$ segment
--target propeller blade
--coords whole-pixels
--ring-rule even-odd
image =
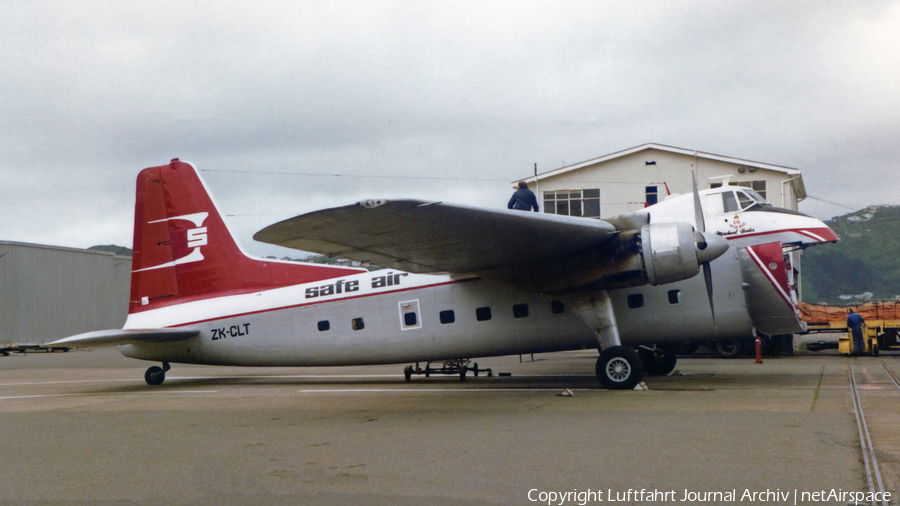
[[[696,225],[706,240],[706,233],[705,223],[696,177],[696,173],[692,169],[692,179]],[[713,322],[715,327],[715,319],[713,289],[710,263],[711,260],[702,263],[703,274],[712,316]],[[708,246],[708,242],[705,241],[702,247],[705,250]],[[724,247],[727,249],[727,245]]]
[[[711,273],[711,268],[708,262],[702,265],[703,271],[704,279],[706,286],[714,327],[715,327],[715,315],[714,308],[713,289]]]
[[[695,171],[692,169],[692,178],[694,201],[695,214],[696,226],[700,232],[706,232],[705,223],[698,189]]]

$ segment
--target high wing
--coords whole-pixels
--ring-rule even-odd
[[[121,329],[94,331],[64,338],[47,344],[47,346],[55,346],[64,345],[76,348],[83,347],[155,343],[166,343],[188,339],[197,335],[200,331],[192,329],[164,329]]]
[[[555,293],[600,290],[629,286],[664,284],[692,277],[698,273],[701,265],[723,254],[728,247],[726,240],[716,235],[697,232],[691,223],[681,222],[651,224],[645,211],[620,216],[607,221],[565,216],[483,208],[454,204],[413,200],[367,200],[352,205],[312,212],[271,225],[253,236],[257,241],[419,273],[448,272],[458,274],[472,274],[530,292]]]
[[[553,271],[551,264],[594,250],[618,234],[618,229],[607,221],[497,209],[490,209],[454,204],[413,200],[367,200],[356,204],[312,212],[271,225],[253,236],[257,241],[359,261],[416,273],[472,273],[517,285],[510,277],[510,270],[525,266],[539,275]],[[568,281],[563,289],[571,287]]]

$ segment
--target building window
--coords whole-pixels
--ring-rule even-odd
[[[479,321],[485,321],[490,320],[492,316],[490,307],[482,307],[476,309],[476,319]]]
[[[517,304],[513,306],[513,314],[515,318],[521,318],[528,317],[529,313],[527,304]]]
[[[317,325],[319,331],[326,331],[330,330],[330,322],[326,320],[322,321],[319,321]]]
[[[681,304],[681,290],[669,290],[668,293],[668,303],[674,305]]]
[[[356,318],[352,319],[352,329],[355,331],[363,330],[365,327],[364,321],[362,317],[358,318]]]
[[[634,294],[628,295],[627,299],[628,307],[633,309],[640,308],[644,306],[644,299],[642,294],[638,293],[639,294]]]
[[[439,313],[440,323],[443,324],[450,324],[455,322],[455,314],[453,310],[446,310]]]
[[[656,204],[658,201],[658,186],[646,186],[645,188],[646,206],[650,206]]]
[[[544,200],[543,204],[545,213],[563,215],[585,217],[600,217],[600,189],[584,189],[582,190],[567,190],[547,191],[543,192]]]

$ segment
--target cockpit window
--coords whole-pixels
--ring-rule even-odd
[[[743,211],[751,210],[756,210],[761,206],[767,206],[769,205],[761,195],[752,189],[742,187],[734,190],[729,189],[722,191],[723,213],[728,214]]]
[[[724,191],[722,194],[723,202],[723,206],[725,213],[729,213],[736,212],[739,210],[733,191]]]
[[[760,194],[753,190],[749,189],[742,190],[747,194],[754,200],[758,203],[763,204],[761,203],[766,203],[766,199],[761,196]]]

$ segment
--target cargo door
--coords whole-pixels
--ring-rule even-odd
[[[748,310],[753,324],[759,332],[769,335],[790,334],[806,331],[806,325],[801,318],[793,285],[789,282],[791,278],[780,241],[743,248],[739,251],[743,281],[744,293]]]

